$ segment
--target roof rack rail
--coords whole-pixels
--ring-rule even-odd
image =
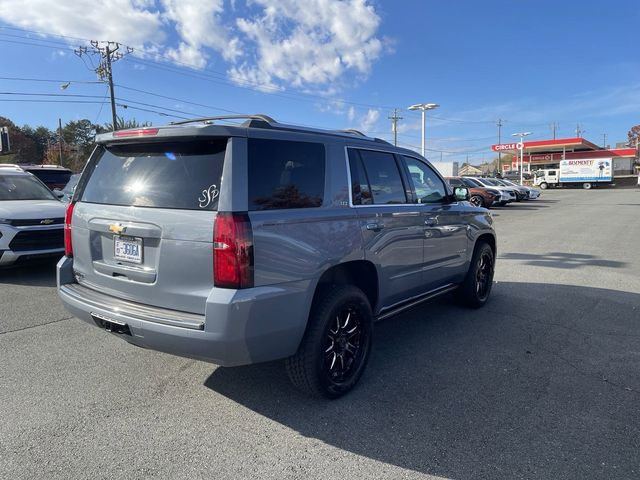
[[[174,122],[170,122],[170,125],[179,125],[192,123],[207,122],[213,122],[217,120],[247,119],[250,120],[260,120],[271,124],[273,123],[277,123],[273,118],[263,114],[248,114],[244,115],[234,115],[216,116],[199,118],[187,120],[178,121]]]
[[[341,129],[336,131],[339,131],[337,132],[361,136],[363,137],[367,137],[367,135],[360,131],[355,129]]]

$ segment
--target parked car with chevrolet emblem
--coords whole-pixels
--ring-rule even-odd
[[[360,379],[371,353],[373,323],[451,291],[460,302],[475,309],[487,303],[491,290],[496,254],[496,239],[489,211],[470,205],[468,188],[450,188],[439,173],[420,155],[355,131],[331,131],[281,124],[264,115],[252,115],[241,125],[223,124],[234,117],[218,117],[182,122],[168,126],[118,131],[97,136],[97,147],[86,166],[67,209],[65,224],[65,256],[58,264],[58,292],[66,308],[77,317],[137,345],[229,366],[284,359],[292,383],[313,396],[335,398],[348,392]]]
[[[61,257],[64,252],[63,235],[65,207],[39,179],[19,168],[0,168],[0,266],[8,266],[24,260],[46,257]]]

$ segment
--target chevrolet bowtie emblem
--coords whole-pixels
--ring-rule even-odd
[[[47,225],[51,224],[55,221],[51,219],[44,219],[40,221],[40,224]]]
[[[114,233],[117,234],[123,233],[126,229],[126,227],[119,223],[117,224],[110,224],[109,226],[109,230]]]

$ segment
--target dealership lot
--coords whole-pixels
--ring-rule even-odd
[[[57,300],[52,264],[0,271],[0,478],[428,478],[637,478],[640,474],[640,325],[640,190],[550,190],[539,199],[492,210],[499,239],[496,283],[490,303],[482,310],[469,312],[446,298],[377,324],[373,357],[357,390],[334,402],[310,400],[293,389],[280,362],[232,369],[139,349],[70,317]]]

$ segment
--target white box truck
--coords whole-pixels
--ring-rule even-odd
[[[535,174],[534,185],[544,189],[566,185],[581,186],[585,189],[591,189],[594,185],[612,182],[613,162],[612,158],[595,158],[593,159],[581,159],[561,160],[558,169],[548,169],[538,170]]]

